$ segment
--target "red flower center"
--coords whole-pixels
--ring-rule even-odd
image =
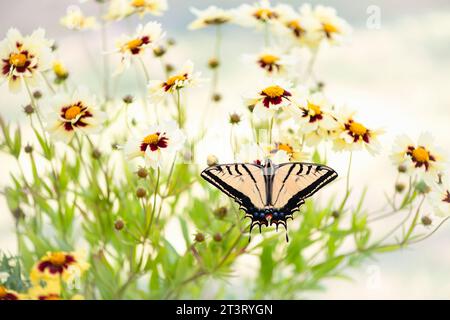
[[[158,132],[156,132],[145,137],[142,141],[140,147],[141,152],[145,152],[149,147],[151,151],[156,151],[160,149],[161,148],[167,148],[169,137],[168,139],[165,135]]]

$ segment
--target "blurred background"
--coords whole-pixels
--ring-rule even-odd
[[[361,153],[355,154],[352,184],[357,186],[369,185],[369,203],[377,209],[383,201],[384,193],[393,190],[395,168],[390,165],[389,154],[395,135],[406,133],[415,139],[423,131],[431,131],[441,149],[450,150],[450,96],[449,92],[450,74],[450,4],[448,0],[342,1],[325,0],[311,3],[333,6],[354,28],[350,41],[341,47],[320,51],[315,75],[326,83],[326,94],[331,100],[358,110],[360,118],[374,127],[382,127],[387,131],[382,140],[384,151],[375,158]],[[311,294],[306,297],[325,299],[415,299],[450,299],[450,223],[426,241],[398,252],[381,255],[375,260],[367,262],[361,267],[347,273],[354,281],[331,280],[326,283],[326,290]],[[94,92],[101,90],[101,82],[98,77],[101,67],[100,37],[98,32],[71,32],[60,26],[59,21],[69,5],[79,4],[77,0],[16,0],[0,2],[0,38],[4,37],[9,27],[16,27],[26,34],[39,27],[45,28],[49,37],[57,40],[60,57],[67,65],[73,83],[86,85]],[[231,8],[250,1],[224,0],[169,0],[169,11],[162,17],[145,16],[142,22],[155,20],[161,22],[169,37],[176,39],[178,45],[170,57],[177,66],[191,58],[205,76],[209,76],[206,64],[214,46],[214,30],[187,31],[187,26],[194,17],[188,8],[193,7],[201,9],[213,4],[225,8]],[[220,88],[226,89],[224,102],[211,115],[211,124],[222,123],[228,114],[242,109],[241,97],[255,77],[255,69],[241,61],[240,56],[245,53],[257,53],[263,44],[263,35],[253,30],[234,26],[225,26],[223,38],[223,67],[221,73]],[[27,103],[23,96],[9,94],[6,84],[0,87],[1,115],[9,121],[26,122],[21,107]],[[14,223],[4,199],[0,197],[0,250],[15,252]],[[123,33],[132,33],[139,21],[136,17],[111,25],[108,31],[111,49],[113,45],[113,38]],[[116,94],[137,93],[135,76],[132,72],[115,83]],[[0,153],[1,168],[0,185],[1,189],[10,182],[9,172],[17,170],[12,159]],[[377,5],[381,14],[380,28],[372,28],[367,22],[372,7]],[[345,171],[347,157],[338,156],[332,161],[338,172]],[[81,5],[86,14],[97,14],[100,8],[91,1]],[[159,78],[162,73],[159,65],[150,65],[151,78]],[[391,219],[375,227],[380,230],[386,229],[397,220]],[[282,3],[300,6],[303,2],[286,0]],[[202,112],[201,106],[194,106],[193,112]]]

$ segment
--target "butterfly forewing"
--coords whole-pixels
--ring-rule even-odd
[[[277,166],[273,182],[272,204],[276,208],[286,208],[290,210],[296,209],[307,198],[311,196],[321,188],[336,178],[337,174],[334,170],[326,166],[316,164],[304,163],[288,163]]]
[[[204,170],[201,175],[204,178],[239,203],[246,211],[253,208],[263,208],[265,204],[266,195],[264,179],[262,173],[262,167],[258,165],[242,163],[243,164],[227,164],[214,166]]]

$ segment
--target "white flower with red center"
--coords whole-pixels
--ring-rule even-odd
[[[255,95],[245,99],[246,106],[252,106],[253,110],[253,114],[258,118],[265,118],[272,115],[281,108],[285,108],[291,104],[291,95],[292,97],[291,88],[291,84],[285,81],[276,79],[266,79],[259,85],[256,91]]]
[[[318,42],[320,41],[320,33],[318,32],[321,28],[321,24],[312,14],[309,6],[303,6],[297,11],[293,9],[290,5],[285,5],[283,4],[278,7],[280,25],[283,27],[279,30],[285,34],[286,33],[294,39],[301,45],[309,47],[316,47]]]
[[[267,48],[255,55],[248,55],[244,56],[245,60],[256,64],[260,68],[270,75],[275,75],[284,74],[290,66],[294,65],[296,61],[293,56],[284,53],[280,50],[276,48]]]
[[[322,93],[315,93],[311,95],[306,95],[304,91],[302,93],[296,94],[292,104],[288,108],[294,117],[298,121],[300,133],[309,134],[313,132],[324,132],[336,130],[339,125],[331,110],[331,105]]]
[[[249,143],[241,146],[236,160],[240,162],[247,163],[252,163],[260,165],[264,163],[266,159],[271,159],[275,163],[284,163],[290,161],[290,156],[285,150],[281,149],[276,149],[272,147],[267,145],[263,146],[257,144]]]
[[[370,129],[354,117],[355,113],[343,110],[338,119],[339,124],[334,141],[334,148],[339,151],[346,150],[351,151],[356,150],[360,150],[364,148],[373,155],[377,153],[381,147],[377,137],[384,132],[381,130]]]
[[[191,23],[190,23],[188,28],[191,30],[201,29],[210,26],[216,26],[228,23],[232,20],[233,16],[231,12],[227,10],[219,8],[215,6],[211,6],[204,10],[199,10],[191,7],[191,11],[197,18]]]
[[[142,131],[137,137],[130,138],[125,147],[125,152],[129,160],[140,157],[144,158],[147,165],[153,168],[161,167],[164,163],[168,163],[173,160],[174,154],[182,148],[186,138],[175,122],[166,122]]]
[[[287,154],[289,162],[290,161],[302,161],[308,159],[309,155],[306,153],[302,152],[298,145],[286,140],[280,140],[280,141],[271,146],[269,146],[269,153],[275,155],[281,151],[284,157],[284,153]]]
[[[410,174],[417,174],[428,182],[432,182],[436,181],[439,173],[443,170],[445,161],[441,151],[435,147],[432,136],[428,133],[424,133],[419,136],[418,142],[415,142],[406,135],[402,135],[396,138],[391,158],[396,165],[404,165]]]
[[[440,176],[437,182],[431,184],[432,188],[430,193],[427,198],[429,202],[435,210],[435,214],[441,217],[446,217],[450,216],[450,185],[448,181],[447,177]]]
[[[147,48],[151,48],[155,46],[164,36],[162,29],[160,24],[156,22],[150,22],[146,24],[138,26],[134,35],[132,36],[127,36],[123,35],[116,43],[117,50],[115,52],[121,53],[121,64],[116,72],[117,75],[122,72],[130,66],[132,56],[133,57],[140,56],[144,54]]]
[[[162,15],[168,8],[167,0],[111,0],[109,6],[108,11],[104,18],[107,20],[121,20],[132,15],[137,14],[141,18],[147,14],[158,16]]]
[[[151,80],[148,85],[150,96],[158,102],[163,99],[166,94],[170,94],[187,87],[195,87],[204,80],[200,78],[201,74],[198,72],[194,74],[194,66],[191,61],[187,61],[184,65],[178,72],[164,80]]]
[[[351,28],[345,20],[337,16],[335,8],[317,5],[313,10],[310,5],[304,5],[301,10],[305,15],[312,16],[319,24],[319,29],[312,30],[315,34],[312,39],[318,39],[319,41],[325,41],[330,44],[338,44],[342,43],[346,36],[351,32]],[[317,33],[320,36],[317,38]],[[316,44],[318,45],[321,43],[319,42]]]
[[[51,68],[52,54],[51,46],[53,45],[53,42],[45,38],[45,31],[42,29],[38,29],[28,36],[24,36],[16,29],[10,29],[7,34],[6,38],[0,42],[0,52],[1,74],[0,79],[3,78],[9,82],[9,87],[12,92],[17,92],[21,89],[22,79],[26,81],[28,85],[35,86],[38,79],[39,74]]]
[[[106,118],[105,114],[97,108],[95,100],[88,94],[86,90],[82,89],[74,92],[72,95],[64,94],[57,94],[45,103],[45,107],[48,111],[45,112],[45,119],[47,124],[46,128],[55,139],[67,142],[71,141],[75,134],[89,134],[98,132],[101,128],[101,125]]]
[[[275,22],[278,19],[279,15],[277,8],[271,5],[270,1],[266,0],[262,0],[251,5],[247,4],[243,4],[236,9],[235,10],[235,21],[239,24],[249,27],[256,26],[261,26],[266,24]]]
[[[95,16],[85,16],[81,10],[78,6],[70,6],[67,10],[66,15],[60,19],[60,23],[67,28],[71,30],[88,30],[95,29],[98,25]]]

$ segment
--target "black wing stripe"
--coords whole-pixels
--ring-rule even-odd
[[[286,182],[294,168],[295,168],[296,164],[293,164],[289,170],[288,171],[284,179],[283,180],[283,187],[285,182]]]
[[[300,167],[297,173],[296,174],[296,175],[300,175],[302,173],[303,169],[303,164],[299,163],[298,163]]]
[[[297,210],[300,203],[304,202],[304,200],[312,195],[322,187],[328,183],[336,179],[338,175],[335,171],[329,171],[321,177],[316,181],[310,185],[293,196],[283,208],[285,210],[289,212],[293,212]]]
[[[238,166],[238,165],[237,163],[234,167],[236,172],[240,175],[241,175],[243,174],[239,171]]]
[[[233,198],[237,202],[244,208],[246,212],[250,209],[254,208],[254,207],[249,198],[245,195],[224,182],[220,178],[208,171],[203,171],[202,175],[207,181],[211,183],[217,187],[226,194]]]
[[[226,166],[226,168],[229,174],[232,175],[233,175],[231,171],[229,166]]]
[[[306,175],[309,175],[312,168],[312,167],[313,166],[309,165],[307,170]]]
[[[260,188],[259,187],[256,180],[251,172],[245,164],[243,164],[241,165],[248,174],[252,180],[258,192],[261,201],[264,205],[265,201],[263,199]]]

